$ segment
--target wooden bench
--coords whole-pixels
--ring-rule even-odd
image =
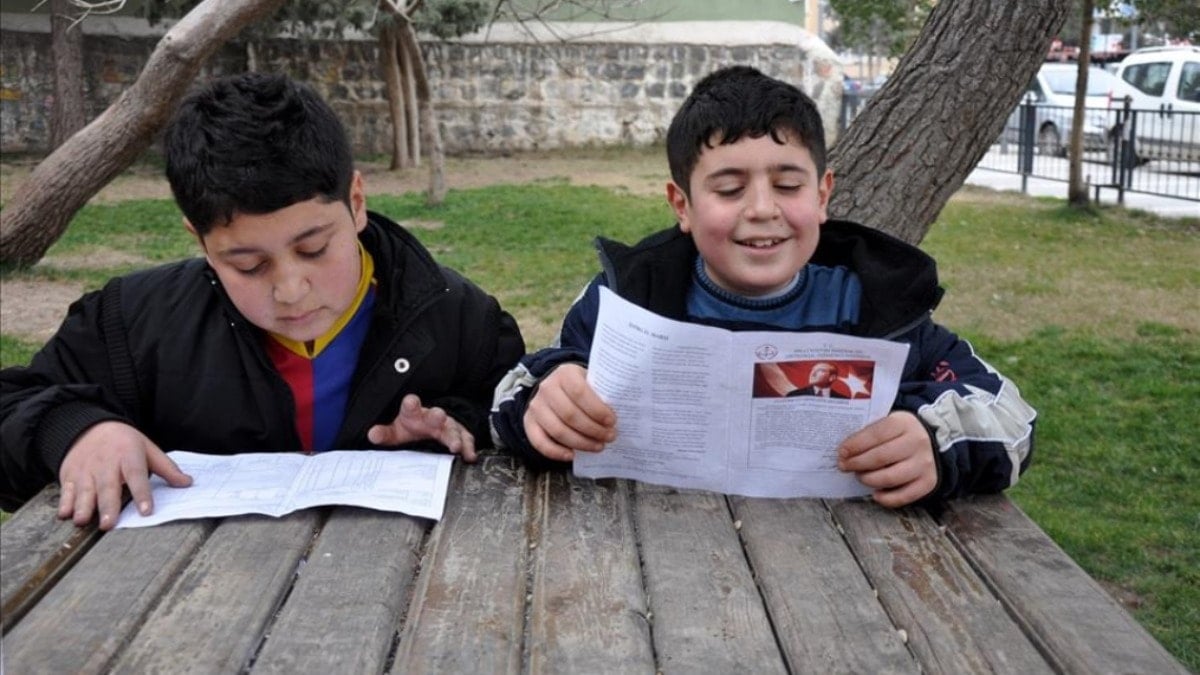
[[[56,520],[57,488],[50,487],[0,527],[4,666],[9,673],[177,672],[256,673],[458,672],[951,673],[1184,673],[1188,672],[1013,504],[1001,496],[959,501],[935,518],[920,508],[890,511],[862,501],[746,499],[611,480],[592,482],[561,473],[531,474],[509,457],[489,456],[472,466],[457,463],[441,522],[346,507],[304,510],[279,519],[253,516],[187,522],[103,533]]]

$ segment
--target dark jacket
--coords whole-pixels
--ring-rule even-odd
[[[27,366],[0,370],[0,469],[0,506],[11,510],[55,480],[65,454],[82,431],[103,420],[121,420],[139,429],[164,450],[184,449],[217,454],[301,450],[292,394],[266,354],[263,332],[238,313],[205,260],[198,258],[129,274],[76,301],[59,330]],[[517,324],[492,297],[452,270],[439,265],[409,232],[374,212],[360,238],[375,262],[378,299],[351,384],[351,398],[334,447],[350,449],[375,447],[366,439],[369,427],[394,420],[403,394],[416,393],[426,406],[440,406],[469,429],[483,446],[489,439],[486,415],[496,383],[525,351]],[[407,360],[409,368],[395,365],[399,359]]]
[[[931,498],[939,499],[974,493],[1001,491],[1013,484],[1031,460],[1036,413],[1020,396],[1017,387],[976,356],[970,344],[932,321],[931,315],[942,296],[933,259],[915,247],[876,230],[850,222],[829,220],[822,226],[820,242],[810,262],[825,266],[846,266],[858,276],[862,286],[859,322],[852,326],[813,326],[808,329],[909,343],[910,349],[893,409],[913,411],[928,429],[938,461],[939,483]],[[524,457],[532,466],[553,466],[530,445],[523,428],[524,413],[538,381],[564,362],[587,363],[599,305],[599,286],[606,285],[629,301],[674,320],[697,322],[686,314],[686,297],[698,253],[691,237],[676,227],[652,235],[632,247],[606,240],[597,241],[603,273],[594,279],[567,313],[556,345],[525,356],[497,389],[492,418],[492,433],[497,445]],[[781,330],[774,326],[753,323],[703,321],[731,330]]]

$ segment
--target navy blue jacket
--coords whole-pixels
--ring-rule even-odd
[[[1021,397],[1017,387],[977,356],[969,343],[933,321],[931,315],[942,296],[933,259],[915,247],[879,231],[852,222],[831,220],[822,225],[820,242],[810,262],[829,267],[846,266],[858,276],[862,286],[859,322],[853,326],[813,326],[808,329],[905,342],[911,346],[893,409],[913,411],[928,429],[938,461],[939,481],[930,501],[968,494],[1000,491],[1014,484],[1032,456],[1036,412]],[[493,438],[498,446],[524,457],[532,466],[547,467],[559,464],[546,459],[531,446],[523,428],[524,413],[538,381],[559,364],[575,361],[586,366],[599,306],[599,286],[604,285],[635,304],[674,320],[697,322],[686,314],[686,294],[691,283],[697,251],[691,237],[676,227],[655,233],[632,247],[606,240],[597,241],[603,273],[594,278],[569,310],[555,345],[527,355],[497,388],[491,418]],[[780,330],[772,325],[704,321],[731,330]]]

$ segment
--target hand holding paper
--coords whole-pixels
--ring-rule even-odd
[[[568,363],[558,367],[539,384],[537,393],[531,401],[525,416],[525,429],[531,444],[545,457],[559,461],[572,461],[576,450],[599,452],[616,436],[616,417],[611,407],[600,398],[587,382],[586,368],[574,363]]]
[[[617,414],[617,436],[602,453],[575,455],[575,473],[587,477],[621,477],[674,486],[764,497],[844,497],[870,494],[872,489],[838,467],[838,448],[842,441],[887,414],[896,395],[908,345],[825,333],[738,332],[669,320],[635,306],[604,287],[587,375],[589,383]]]

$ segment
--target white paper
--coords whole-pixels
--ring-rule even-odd
[[[143,527],[183,519],[220,517],[252,513],[279,516],[308,507],[337,504],[398,512],[438,520],[443,512],[453,455],[412,451],[340,450],[308,455],[297,453],[248,453],[224,456],[177,451],[167,453],[194,480],[188,488],[173,488],[157,476],[150,476],[154,511],[146,517],[139,514],[133,501],[126,505],[118,521],[117,528]]]
[[[671,486],[759,497],[847,497],[871,494],[854,476],[836,469],[836,448],[844,438],[890,412],[908,351],[908,344],[825,333],[734,331],[670,320],[647,311],[601,287],[599,314],[588,367],[588,382],[617,414],[617,438],[600,453],[576,452],[574,473],[589,478],[618,477]],[[834,365],[839,373],[832,390],[845,398],[798,395],[808,384],[808,373],[819,363]]]

